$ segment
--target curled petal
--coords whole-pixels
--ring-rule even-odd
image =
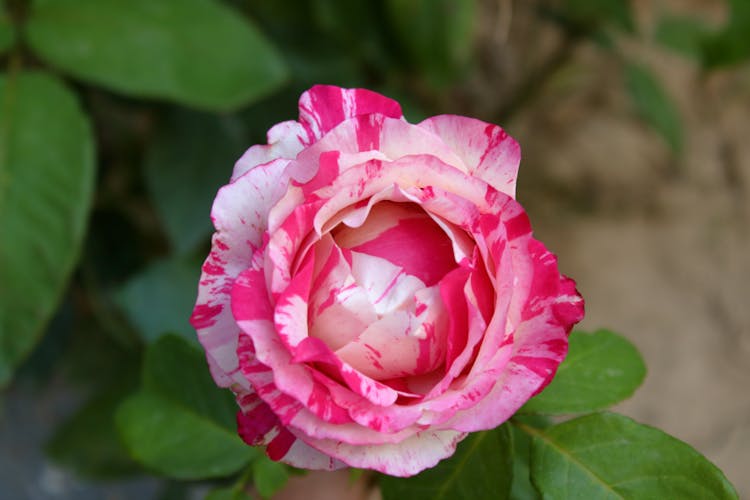
[[[434,133],[458,155],[466,166],[468,174],[483,180],[498,190],[514,198],[519,164],[521,155],[519,144],[500,127],[471,118],[453,115],[440,115],[423,120],[418,126]]]

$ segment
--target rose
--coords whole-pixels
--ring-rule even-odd
[[[333,469],[349,465],[401,476],[413,475],[451,455],[468,432],[495,428],[549,383],[567,350],[567,333],[583,316],[583,302],[571,280],[559,274],[555,257],[532,237],[527,216],[514,197],[520,147],[499,127],[461,116],[436,116],[413,126],[404,120],[398,103],[368,90],[317,86],[301,95],[299,120],[279,123],[268,131],[268,145],[252,146],[237,163],[230,183],[218,192],[211,215],[216,229],[200,282],[197,304],[191,318],[217,384],[233,389],[239,405],[239,434],[250,445],[265,445],[269,457],[302,468]]]

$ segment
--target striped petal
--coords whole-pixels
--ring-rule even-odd
[[[521,155],[519,144],[500,127],[471,118],[453,115],[440,115],[423,120],[418,126],[435,134],[461,158],[469,175],[482,179],[497,190],[514,198],[519,164]]]
[[[239,330],[230,311],[230,291],[235,278],[254,261],[262,259],[259,252],[266,226],[266,219],[271,208],[282,195],[286,188],[285,171],[288,161],[277,160],[252,170],[221,189],[216,197],[211,215],[216,231],[212,240],[212,249],[202,268],[197,301],[190,320],[197,332],[199,340],[205,349],[213,377],[220,386],[230,386],[233,382],[246,386],[247,382],[238,374],[238,364],[236,352]]]

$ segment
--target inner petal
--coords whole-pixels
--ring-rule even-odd
[[[453,250],[453,243],[444,230],[417,205],[410,203],[397,203],[384,201],[374,205],[361,227],[349,227],[342,223],[332,231],[334,239],[342,248],[384,259],[403,269],[405,273],[417,277],[427,286],[432,286],[457,265]]]
[[[438,285],[417,291],[411,298],[409,306],[404,309],[395,311],[373,323],[356,338],[336,351],[337,356],[362,373],[376,380],[382,380],[426,374],[433,371],[444,363],[446,348],[446,339],[448,323],[446,310],[441,298]]]
[[[365,290],[357,284],[349,263],[342,250],[335,245],[330,235],[325,234],[315,246],[315,277],[313,281],[308,313],[308,324],[310,336],[320,338],[333,350],[337,349],[355,338],[371,323],[377,319],[377,314]]]

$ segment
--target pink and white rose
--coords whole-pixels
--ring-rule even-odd
[[[268,145],[253,145],[236,164],[231,181],[218,192],[211,214],[215,227],[211,252],[204,265],[192,320],[216,382],[237,394],[239,435],[250,445],[264,445],[270,457],[298,467],[331,470],[347,466],[373,469],[396,476],[411,476],[451,455],[467,433],[497,427],[550,382],[567,351],[569,329],[583,317],[583,302],[572,280],[559,273],[555,256],[533,237],[526,213],[514,198],[521,149],[500,127],[462,116],[438,115],[415,125],[404,120],[398,103],[369,90],[316,86],[301,95],[299,121],[280,122],[268,131]]]

